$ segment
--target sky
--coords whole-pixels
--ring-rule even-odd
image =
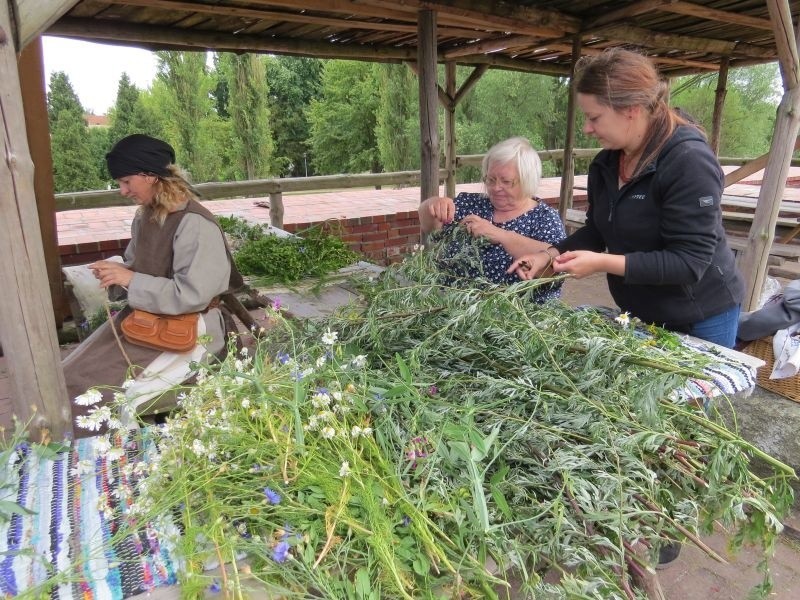
[[[149,89],[158,68],[155,53],[131,47],[107,45],[62,38],[43,36],[43,58],[46,84],[49,84],[51,73],[59,71],[65,72],[82,105],[87,112],[99,115],[106,114],[108,110],[115,103],[119,80],[123,72],[127,73],[133,84],[140,89]]]

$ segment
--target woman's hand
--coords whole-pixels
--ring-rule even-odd
[[[562,254],[555,258],[553,262],[553,270],[558,273],[568,273],[577,278],[582,278],[598,272],[605,272],[617,274],[624,274],[624,256],[616,256],[590,251],[578,250],[580,251],[569,251]],[[622,259],[622,269],[620,273],[610,261],[616,259]]]
[[[485,238],[493,244],[497,244],[501,243],[501,237],[504,231],[494,225],[489,221],[473,214],[463,218],[460,222],[467,230],[473,238]]]
[[[426,206],[422,207],[427,213],[427,214],[440,223],[444,225],[451,223],[455,215],[455,205],[453,199],[448,197],[431,197],[424,202]]]
[[[521,280],[530,280],[539,277],[552,264],[553,260],[551,254],[546,251],[540,251],[532,254],[524,255],[515,260],[507,270],[508,275],[515,273]]]
[[[89,265],[94,275],[100,282],[101,287],[106,288],[112,285],[118,285],[127,289],[135,273],[119,262],[102,260]]]

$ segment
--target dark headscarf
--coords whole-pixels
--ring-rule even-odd
[[[118,141],[106,155],[107,166],[112,178],[116,179],[135,174],[148,173],[166,177],[172,175],[166,166],[175,162],[175,152],[169,144],[161,140],[142,134],[132,134]]]

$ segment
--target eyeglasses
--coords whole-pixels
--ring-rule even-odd
[[[518,181],[517,179],[510,179],[491,177],[484,177],[483,182],[487,188],[492,189],[499,185],[502,189],[507,190],[511,189],[517,185]]]

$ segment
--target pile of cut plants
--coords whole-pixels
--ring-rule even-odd
[[[266,309],[273,323],[255,349],[232,355],[216,369],[203,371],[164,425],[143,430],[157,448],[126,516],[131,522],[170,521],[159,535],[172,536],[182,560],[181,586],[185,597],[197,597],[210,587],[237,599],[256,588],[255,597],[372,599],[417,598],[645,598],[635,582],[650,572],[659,548],[672,540],[695,545],[722,561],[701,539],[717,523],[730,532],[732,549],[754,543],[764,548],[763,582],[754,592],[764,596],[772,589],[767,562],[792,499],[793,471],[725,428],[713,409],[677,394],[689,378],[700,378],[711,357],[686,349],[670,332],[611,319],[592,310],[574,310],[556,301],[538,306],[528,299],[540,282],[463,287],[441,275],[438,251],[419,252],[366,286],[367,307],[344,311],[327,321],[298,323],[285,320],[279,308]],[[207,572],[208,563],[220,564],[221,574]],[[761,463],[758,477],[752,471],[754,461]]]
[[[275,283],[291,284],[307,278],[321,278],[358,260],[358,255],[350,250],[344,242],[325,227],[314,226],[292,235],[280,236],[270,232],[267,226],[249,223],[243,218],[233,216],[218,218],[230,246],[235,263],[242,274],[251,277],[256,285],[267,285]]]

